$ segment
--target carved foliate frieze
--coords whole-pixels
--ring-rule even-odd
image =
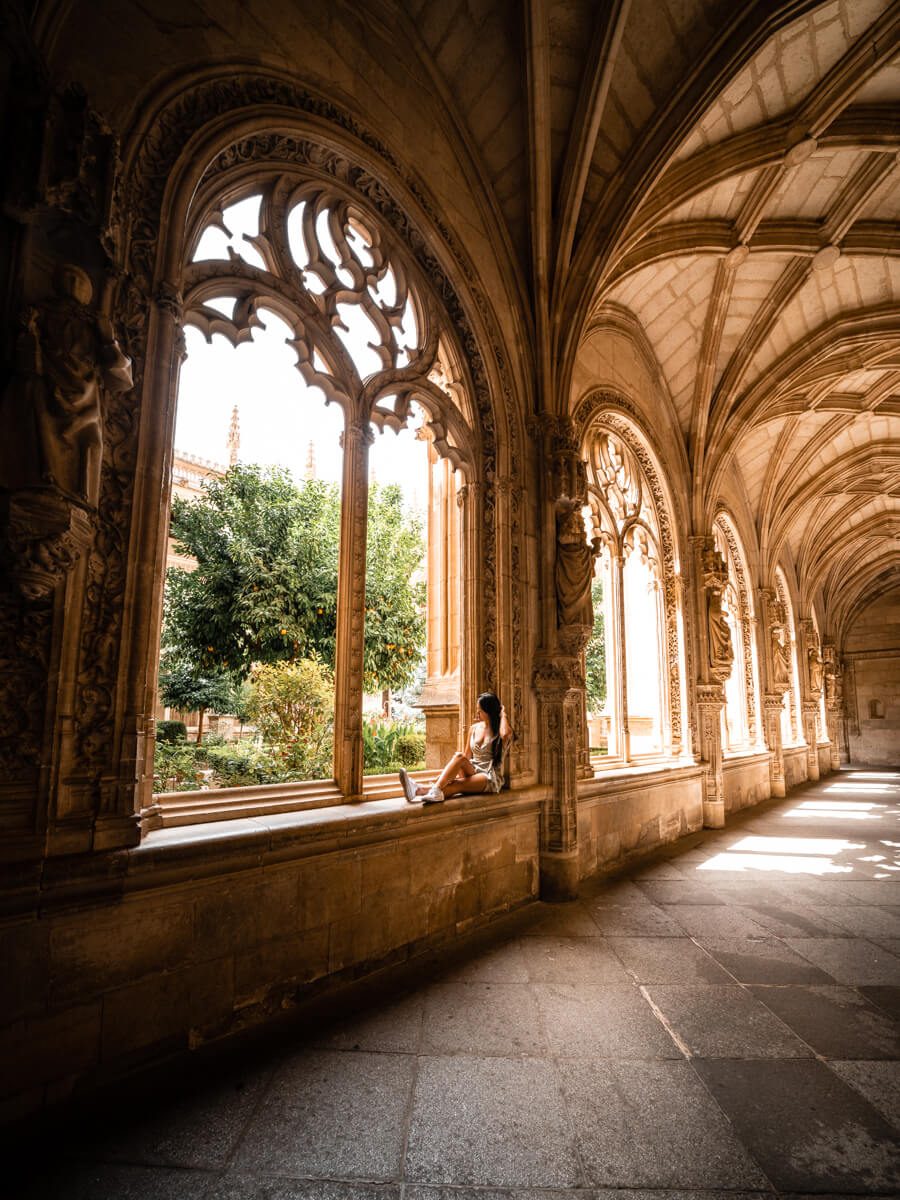
[[[52,606],[45,601],[23,606],[13,603],[10,595],[0,597],[0,702],[3,721],[0,730],[0,770],[3,774],[3,783],[21,783],[36,779],[39,764],[47,690],[47,676],[52,630]]]

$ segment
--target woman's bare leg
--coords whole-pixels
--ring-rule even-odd
[[[434,786],[446,792],[447,788],[453,781],[466,779],[472,777],[475,773],[475,769],[470,761],[461,751],[456,751],[444,768],[433,785],[418,784],[416,790],[418,795],[424,795]]]

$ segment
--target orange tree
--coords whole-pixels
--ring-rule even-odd
[[[341,494],[335,484],[314,480],[296,483],[287,470],[237,464],[221,479],[206,480],[201,500],[173,500],[171,530],[178,551],[197,560],[196,569],[169,568],[166,580],[163,637],[163,669],[185,663],[197,673],[227,672],[236,682],[247,678],[253,665],[314,657],[334,669]],[[400,487],[372,485],[369,500],[364,661],[366,690],[401,688],[412,680],[425,641],[424,583],[413,582],[423,563],[424,543],[421,521],[404,506]]]

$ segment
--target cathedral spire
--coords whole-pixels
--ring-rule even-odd
[[[239,413],[238,406],[234,405],[228,433],[227,443],[229,454],[229,466],[233,466],[237,463],[240,446],[240,432]]]
[[[311,480],[316,478],[316,460],[314,443],[311,439],[308,444],[308,451],[304,474],[305,479]]]

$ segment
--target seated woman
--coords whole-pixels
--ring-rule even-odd
[[[439,803],[450,797],[466,794],[500,791],[503,785],[503,758],[514,734],[498,698],[493,693],[482,693],[478,699],[477,721],[470,726],[465,752],[457,751],[430,788],[414,783],[403,768],[399,774],[408,803]]]

